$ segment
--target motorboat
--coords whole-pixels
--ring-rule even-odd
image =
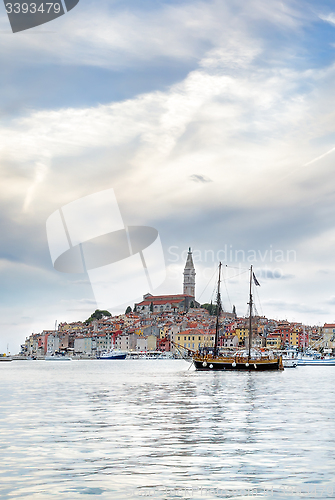
[[[127,357],[127,353],[125,353],[121,351],[111,350],[111,351],[103,353],[98,357],[98,359],[111,360],[123,360]]]
[[[11,356],[4,354],[0,354],[0,362],[9,362],[13,360]]]
[[[51,354],[49,355],[47,354],[44,359],[47,361],[72,361],[72,359],[71,357],[64,354]]]
[[[284,368],[296,368],[298,365],[297,353],[296,351],[291,349],[288,349],[282,352],[282,359]]]

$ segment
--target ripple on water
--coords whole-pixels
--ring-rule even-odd
[[[0,367],[1,384],[0,445],[1,454],[0,485],[0,499],[19,498],[93,498],[123,499],[150,496],[160,498],[199,498],[247,498],[247,488],[257,488],[271,498],[296,498],[300,488],[305,498],[330,497],[335,466],[334,385],[335,371],[334,367],[303,367],[278,373],[212,373],[191,371],[185,362],[176,360],[149,361],[143,360],[117,362],[81,361],[71,363],[15,362]]]

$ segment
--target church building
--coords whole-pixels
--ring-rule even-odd
[[[193,261],[191,247],[189,249],[183,274],[184,278],[183,283],[183,294],[169,295],[163,295],[155,296],[149,293],[143,296],[143,300],[139,303],[135,304],[136,311],[141,312],[184,312],[188,311],[191,307],[199,307],[200,305],[195,299],[195,278],[196,274]]]

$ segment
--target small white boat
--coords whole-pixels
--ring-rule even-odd
[[[46,361],[72,361],[71,357],[64,355],[54,354],[56,355],[46,355],[45,358]]]
[[[282,359],[284,368],[296,368],[298,365],[298,361],[295,359],[285,358],[283,357]]]
[[[0,354],[0,362],[8,362],[12,361],[12,357],[8,355],[4,354]]]
[[[13,360],[11,356],[10,355],[8,348],[9,348],[9,344],[7,344],[7,353],[0,354],[0,362],[9,362]]]
[[[285,351],[282,354],[282,359],[284,368],[295,368],[298,366],[298,362],[297,355],[296,351],[290,349]]]

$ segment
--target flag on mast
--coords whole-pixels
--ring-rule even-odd
[[[256,286],[260,286],[260,284],[257,279],[254,273],[253,274],[253,279]]]

